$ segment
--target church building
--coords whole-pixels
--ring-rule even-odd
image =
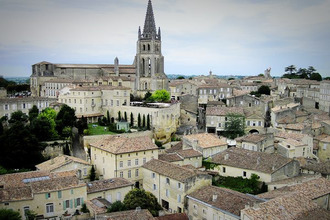
[[[63,87],[60,82],[63,81],[78,85],[100,85],[100,80],[105,85],[109,85],[114,81],[128,81],[133,95],[143,96],[148,91],[152,92],[156,90],[163,89],[168,90],[168,79],[164,71],[164,58],[161,51],[161,32],[159,27],[157,32],[153,11],[151,0],[148,3],[143,32],[141,32],[141,28],[138,29],[137,52],[134,61],[132,65],[125,65],[119,64],[119,59],[116,57],[113,64],[57,64],[44,61],[32,65],[32,74],[30,78],[31,91],[33,96],[49,96],[48,89],[56,89],[56,87]]]

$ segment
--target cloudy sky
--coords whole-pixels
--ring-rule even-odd
[[[165,73],[170,74],[208,74],[209,70],[218,75],[255,75],[263,72],[268,67],[272,68],[271,75],[278,76],[283,74],[285,67],[292,64],[298,67],[314,66],[323,76],[330,76],[330,0],[152,0],[155,17],[156,26],[161,27],[162,35],[162,51],[165,58]],[[143,27],[148,0],[10,0],[0,0],[0,75],[7,76],[29,76],[31,72],[31,65],[41,61],[48,61],[54,63],[89,63],[112,64],[117,55],[121,64],[132,64],[136,51],[137,31],[139,26]]]

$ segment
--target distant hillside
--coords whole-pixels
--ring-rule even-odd
[[[173,74],[169,74],[166,76],[170,79],[176,79],[180,76],[182,76],[186,78],[187,79],[191,77],[195,77],[199,75],[185,75]],[[232,78],[238,78],[240,79],[246,77],[244,76],[238,75],[232,76],[234,75],[221,75],[223,76],[216,75],[217,78],[221,78],[225,79]]]

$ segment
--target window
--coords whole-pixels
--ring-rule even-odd
[[[120,175],[120,177],[123,178],[123,172],[121,170]]]
[[[157,185],[155,184],[153,184],[153,190],[156,190],[157,189]]]
[[[28,210],[29,211],[30,210],[29,206],[26,206],[23,208],[24,212],[25,217],[26,215]]]
[[[139,175],[139,170],[137,168],[135,171],[135,176],[138,177]]]
[[[128,170],[128,178],[131,178],[131,170]]]
[[[58,198],[62,198],[62,192],[60,191],[58,191]]]
[[[146,158],[143,158],[143,164],[147,163],[146,162]]]
[[[206,210],[204,208],[202,212],[203,212],[203,215],[206,215]]]
[[[181,183],[178,183],[178,188],[181,189]]]
[[[243,171],[243,177],[246,177],[246,171]]]
[[[128,160],[127,162],[127,166],[131,166],[131,160]]]
[[[155,178],[156,177],[155,173],[153,173],[151,174],[152,178]]]
[[[166,178],[166,184],[169,184],[170,186],[170,179],[168,178]]]
[[[170,193],[168,189],[166,189],[166,196],[169,197]]]
[[[80,206],[81,204],[81,198],[77,198],[76,201],[75,207],[76,206]]]
[[[139,159],[135,159],[135,165],[139,165]]]
[[[226,172],[226,168],[224,166],[222,169],[223,174],[224,173]]]
[[[83,175],[86,176],[87,174],[87,168],[84,168],[83,171]]]
[[[117,192],[117,201],[121,200],[121,192]]]
[[[46,199],[51,198],[51,193],[46,193],[45,195]]]
[[[64,209],[71,207],[70,206],[70,200],[66,200],[64,203]]]
[[[72,188],[71,190],[71,194],[74,194],[74,190]]]
[[[105,163],[105,158],[103,156],[103,163]]]
[[[46,213],[53,213],[54,211],[54,204],[53,203],[49,203],[47,204],[46,205]]]
[[[120,161],[119,163],[119,167],[123,167],[123,161]]]
[[[261,126],[261,121],[258,121],[258,126]]]
[[[177,196],[177,201],[180,202],[181,202],[181,195],[179,193]]]

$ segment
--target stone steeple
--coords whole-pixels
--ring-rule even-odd
[[[145,20],[142,37],[144,39],[157,39],[161,36],[157,34],[155,22],[152,5],[151,0],[149,0],[148,3],[146,15]]]

